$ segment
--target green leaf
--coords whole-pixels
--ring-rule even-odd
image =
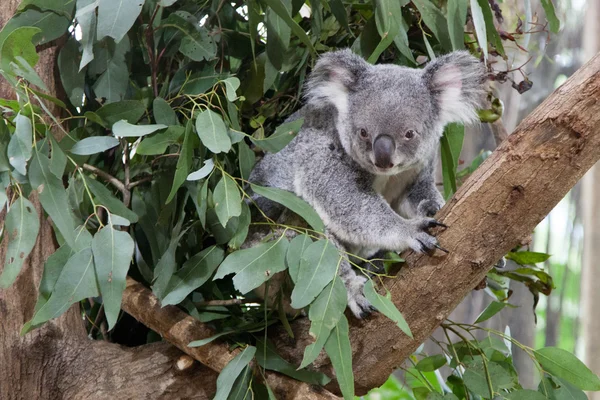
[[[340,320],[325,343],[325,349],[330,359],[336,374],[337,381],[343,396],[344,400],[350,400],[354,399],[354,379],[352,367],[352,350],[349,338],[349,329],[348,322],[345,316],[342,316]]]
[[[509,252],[506,256],[506,258],[512,260],[520,265],[533,265],[537,263],[542,263],[549,259],[551,255],[543,253],[536,252],[522,251],[517,252]]]
[[[533,390],[528,390],[523,389],[515,391],[506,394],[506,399],[511,400],[545,400],[548,398],[541,393]]]
[[[267,56],[267,63],[265,67],[269,64],[271,64],[274,70],[281,70],[284,60],[284,56],[289,46],[291,33],[291,29],[284,20],[271,8],[267,8],[265,13],[266,19],[265,23],[267,30],[266,52]],[[290,0],[285,0],[280,3],[285,7],[286,17],[290,16],[292,5]],[[271,85],[265,82],[264,87],[268,88]]]
[[[96,11],[97,5],[96,0],[77,0],[76,6],[77,8],[76,16],[77,22],[81,29],[82,35],[81,41],[82,49],[82,54],[79,66],[80,71],[94,59],[93,46],[96,38],[97,18]]]
[[[74,216],[68,204],[67,194],[61,179],[60,179],[50,171],[50,160],[44,155],[36,152],[33,157],[29,173],[29,177],[32,188],[38,192],[40,202],[46,212],[52,219],[53,223],[70,247],[74,248],[75,240],[74,231],[76,226]]]
[[[153,102],[153,113],[156,123],[165,125],[169,126],[174,125],[178,125],[179,123],[177,116],[175,112],[167,101],[160,97],[156,97]]]
[[[130,43],[128,37],[124,37],[116,46],[112,53],[112,57],[107,57],[99,60],[97,59],[90,65],[90,69],[96,62],[102,66],[103,72],[93,85],[95,95],[99,98],[104,98],[107,104],[120,101],[125,97],[129,84],[129,77],[130,73],[125,56],[130,50]]]
[[[444,50],[451,51],[452,46],[448,31],[447,21],[445,17],[437,7],[429,0],[413,0],[413,2],[419,11],[424,22],[431,30],[442,46]]]
[[[62,178],[66,167],[67,161],[67,157],[56,140],[51,132],[48,132],[47,135],[52,146],[51,149],[52,149],[50,163],[50,169],[53,174],[58,178]]]
[[[112,126],[120,120],[125,120],[131,124],[135,124],[142,116],[145,113],[146,109],[142,102],[135,100],[126,100],[113,103],[107,104],[98,109],[96,113],[106,124],[106,126]]]
[[[119,140],[113,137],[107,136],[95,136],[91,137],[85,138],[78,142],[71,148],[70,152],[77,155],[89,155],[103,152],[114,147],[119,145]]]
[[[541,0],[542,6],[546,14],[546,17],[549,22],[551,31],[556,34],[560,28],[560,22],[556,15],[555,9],[552,0]]]
[[[79,43],[72,37],[60,51],[58,59],[58,66],[62,85],[71,104],[75,107],[82,107],[84,98],[85,72],[81,72],[79,69],[80,61]]]
[[[468,3],[468,0],[449,0],[447,7],[447,16],[448,28],[453,50],[460,50],[464,49],[464,27],[466,23]]]
[[[135,1],[127,0],[100,0],[98,6],[97,41],[107,36],[111,37],[118,43],[124,38],[135,22],[141,11],[144,4],[145,0],[139,0]]]
[[[91,247],[86,247],[70,257],[68,261],[65,265],[54,287],[52,294],[49,299],[35,314],[31,322],[33,325],[37,325],[57,317],[63,313],[72,305],[86,298],[99,296],[95,273],[92,251]]]
[[[187,177],[188,182],[189,181],[196,181],[202,179],[206,177],[213,171],[214,167],[214,161],[211,159],[209,159],[204,161],[204,165],[198,170],[189,174]]]
[[[442,171],[444,186],[444,196],[447,200],[457,190],[456,177],[456,171],[458,164],[464,138],[464,126],[452,123],[447,126],[440,141],[441,145]]]
[[[254,152],[250,148],[243,140],[238,145],[238,157],[241,179],[248,180],[251,172],[255,164],[256,156]]]
[[[211,152],[215,153],[228,152],[231,148],[231,141],[227,133],[227,130],[221,116],[210,110],[205,110],[197,115],[196,124],[196,130],[199,137],[202,142]]]
[[[288,267],[288,271],[291,278],[295,285],[298,279],[298,275],[301,259],[303,253],[308,246],[313,243],[311,238],[305,234],[300,234],[293,239],[290,243],[286,257],[286,262]]]
[[[231,102],[235,101],[238,97],[236,92],[237,90],[240,86],[240,81],[238,78],[234,77],[230,77],[222,81],[225,86],[227,99]]]
[[[436,370],[440,368],[445,365],[447,361],[446,357],[442,354],[437,354],[432,356],[426,357],[420,360],[415,367],[418,371],[427,372],[431,372]]]
[[[233,386],[227,400],[249,400],[254,397],[254,393],[252,390],[250,385],[253,374],[253,370],[250,366],[246,366],[242,371],[239,376],[235,380]]]
[[[52,12],[42,12],[35,9],[31,8],[16,15],[7,22],[0,33],[0,48],[2,48],[2,43],[6,37],[16,29],[20,27],[30,27],[39,28],[40,32],[33,37],[34,45],[41,45],[53,41],[66,33],[68,28],[71,23],[71,18],[67,18],[56,13]]]
[[[138,222],[138,215],[125,206],[123,202],[114,196],[109,189],[106,188],[103,184],[96,180],[88,178],[85,181],[92,193],[94,194],[96,203],[105,207],[114,215],[119,215],[134,223]]]
[[[223,227],[225,227],[230,218],[239,216],[241,213],[241,202],[242,200],[237,185],[233,179],[227,175],[223,175],[222,179],[217,184],[213,193],[213,197],[215,204],[215,210],[220,221]]]
[[[587,400],[588,398],[585,393],[581,390],[559,378],[555,377],[550,378],[549,376],[545,375],[541,380],[538,387],[538,391],[547,399],[552,400]]]
[[[323,239],[309,245],[302,255],[296,284],[291,295],[291,306],[296,309],[300,309],[305,307],[310,304],[335,277],[341,260],[341,257],[337,248],[328,240]]]
[[[475,361],[469,363],[463,375],[464,382],[467,388],[476,394],[484,398],[490,398],[490,390],[486,376],[487,376],[483,363],[483,361]],[[492,386],[492,390],[497,393],[501,389],[507,389],[513,387],[516,383],[513,378],[507,370],[497,363],[488,361],[487,364],[487,369]]]
[[[161,302],[162,306],[178,304],[190,293],[201,286],[208,280],[224,258],[224,252],[220,247],[212,246],[193,256],[183,264],[183,266],[170,280],[166,294]]]
[[[348,31],[350,30],[348,23],[347,13],[343,3],[341,0],[330,0],[329,3],[332,13],[340,24]]]
[[[277,153],[287,145],[296,135],[300,130],[305,119],[301,118],[296,120],[280,125],[273,134],[266,138],[258,139],[252,137],[250,138],[253,143],[263,149],[272,153]]]
[[[236,379],[253,358],[256,352],[256,348],[252,346],[248,346],[225,366],[219,375],[217,382],[217,390],[213,400],[227,400]]]
[[[238,249],[243,245],[248,234],[250,224],[251,220],[251,215],[250,210],[248,206],[245,202],[242,202],[242,211],[240,215],[237,219],[238,221],[237,228],[233,237],[229,240],[228,245],[231,249]]]
[[[316,52],[310,39],[307,35],[303,28],[301,27],[293,20],[284,4],[281,0],[265,0],[265,3],[289,26],[292,31],[300,40],[300,41],[306,45],[311,54],[316,55]]]
[[[160,124],[140,125],[133,125],[124,120],[121,120],[117,122],[112,126],[113,135],[121,137],[139,137],[148,135],[162,129],[166,129],[168,126]]]
[[[565,350],[554,347],[546,347],[538,350],[534,350],[534,354],[537,360],[547,372],[572,384],[581,390],[596,391],[600,390],[600,380],[597,375],[591,371],[578,359],[572,354]]]
[[[200,347],[205,345],[223,336],[234,333],[236,331],[232,330],[224,330],[214,335],[204,339],[198,340],[193,341],[188,344],[188,347]]]
[[[486,25],[482,7],[479,2],[479,0],[470,0],[471,12],[477,38],[477,40],[486,60],[487,60],[488,56],[488,47],[487,40]]]
[[[285,238],[284,234],[276,240],[258,245],[248,249],[238,250],[230,254],[223,262],[219,268],[213,280],[220,279],[232,273],[236,274],[232,280],[236,289],[243,294],[247,293],[258,287],[276,273],[285,270],[285,257],[288,246],[288,242]]]
[[[5,72],[11,71],[10,63],[16,61],[16,57],[19,56],[23,58],[32,67],[36,65],[39,59],[35,46],[32,42],[34,37],[41,32],[40,29],[29,26],[23,26],[11,31],[1,45],[0,50],[0,63],[1,69]]]
[[[489,319],[495,315],[507,306],[515,307],[508,303],[493,301],[483,310],[474,323],[476,324],[485,321]]]
[[[365,285],[363,291],[365,296],[374,307],[388,318],[395,322],[398,327],[407,335],[412,338],[413,336],[409,326],[399,310],[397,308],[391,300],[391,295],[388,291],[384,297],[375,291],[373,280],[369,280]]]
[[[194,147],[193,128],[191,119],[189,120],[186,126],[184,141],[180,151],[172,186],[169,194],[166,200],[166,204],[170,203],[175,196],[178,190],[185,181],[189,173],[189,170],[191,166],[193,157]]]
[[[370,63],[374,63],[382,52],[389,46],[399,33],[402,16],[401,7],[407,3],[403,1],[385,0],[375,0],[375,19],[378,32],[381,37],[381,41],[368,60]]]
[[[30,119],[24,116],[19,113],[15,118],[15,131],[8,144],[7,153],[9,163],[14,167],[16,171],[25,176],[27,172],[27,161],[31,158],[32,150],[32,145],[33,135],[32,131],[33,127]]]
[[[211,60],[216,56],[217,46],[208,34],[207,30],[201,27],[199,29],[191,32],[187,32],[180,44],[179,51],[186,56],[195,61]]]
[[[181,136],[183,136],[185,132],[185,128],[178,126],[169,126],[165,131],[154,134],[152,136],[146,137],[141,141],[136,150],[136,153],[142,155],[159,155],[165,152],[169,145],[177,143]]]
[[[134,243],[132,238],[127,232],[114,229],[112,225],[108,225],[96,233],[92,241],[92,250],[94,258],[95,270],[109,329],[110,330],[115,326],[120,312],[122,295],[126,285],[126,277],[134,250]]]
[[[179,240],[176,234],[171,240],[169,246],[156,264],[154,271],[154,281],[152,287],[153,293],[162,301],[168,288],[168,285],[174,273],[177,266],[175,255]]]
[[[254,192],[264,197],[283,205],[300,216],[308,222],[315,231],[323,232],[324,228],[324,224],[317,213],[308,203],[292,193],[285,190],[272,187],[262,187],[257,185],[251,184],[251,187]]]
[[[39,220],[34,205],[27,199],[21,196],[12,204],[7,214],[4,225],[4,236],[8,238],[8,244],[4,264],[4,268],[0,277],[0,288],[7,288],[15,281],[22,267],[24,261],[31,251],[36,241],[39,229]]]
[[[256,345],[257,349],[256,358],[257,363],[262,367],[266,369],[276,371],[291,377],[297,380],[309,383],[315,385],[324,386],[332,380],[324,374],[319,372],[306,370],[307,369],[298,369],[278,355],[270,342],[265,343],[262,339],[256,338]]]
[[[504,55],[505,53],[503,45],[500,37],[498,33],[494,24],[494,18],[489,2],[486,0],[478,0],[485,21],[486,29],[487,41],[493,44],[499,54]]]
[[[309,317],[311,324],[309,332],[315,341],[307,346],[304,353],[300,368],[304,368],[311,363],[318,357],[330,334],[333,329],[339,322],[347,305],[347,291],[339,276],[336,276],[332,282],[330,282],[311,305],[309,311]]]

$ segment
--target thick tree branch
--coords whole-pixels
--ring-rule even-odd
[[[199,347],[187,347],[188,343],[214,336],[217,332],[174,306],[161,307],[159,300],[152,293],[148,288],[128,277],[126,290],[123,295],[122,308],[145,325],[162,335],[163,338],[214,371],[220,372],[240,351],[239,347],[231,351],[227,343],[218,340]],[[278,399],[284,400],[303,399],[337,399],[337,397],[323,389],[309,385],[270,371],[266,371],[266,375],[269,386],[273,389]]]
[[[451,251],[449,255],[438,253],[433,257],[411,253],[406,255],[407,264],[395,279],[385,281],[394,302],[404,314],[415,337],[414,341],[402,334],[395,325],[380,313],[363,322],[354,321],[350,331],[357,393],[361,394],[382,384],[394,369],[422,343],[459,303],[484,277],[491,266],[523,238],[530,234],[537,225],[600,157],[600,55],[597,55],[558,89],[518,126],[515,130],[463,185],[438,215],[438,219],[451,227],[437,234],[442,245]],[[301,320],[292,325],[298,342],[292,347],[283,332],[279,336],[278,351],[294,363],[301,360],[304,348],[311,340],[308,334],[309,321]],[[328,361],[321,357],[316,365],[324,372],[328,371]]]

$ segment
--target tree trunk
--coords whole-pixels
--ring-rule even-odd
[[[442,245],[451,251],[449,255],[439,254],[433,257],[412,253],[406,255],[408,266],[402,269],[398,277],[385,282],[395,303],[403,313],[415,336],[413,340],[399,333],[398,328],[379,313],[364,322],[353,322],[350,334],[353,351],[357,393],[363,393],[382,384],[393,370],[424,341],[455,307],[484,277],[489,268],[518,242],[529,235],[534,228],[600,157],[600,135],[597,131],[600,121],[600,56],[596,56],[559,88],[517,127],[515,131],[475,172],[437,216],[451,228],[444,230],[438,229],[438,237]],[[299,321],[293,326],[299,345],[292,348],[282,341],[277,349],[296,362],[301,359],[304,345],[309,342],[307,321]],[[327,361],[319,360],[317,367],[327,370]]]

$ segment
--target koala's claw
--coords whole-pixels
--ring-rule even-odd
[[[449,228],[449,226],[436,220],[430,220],[428,227],[431,228],[438,226],[438,227]]]
[[[366,277],[357,275],[352,281],[350,285],[347,285],[348,299],[348,307],[357,319],[363,319],[367,317],[376,310],[364,296],[363,291],[364,285],[367,280]]]
[[[441,251],[447,253],[445,254],[449,254],[449,250],[446,249],[436,244],[435,246],[434,244],[434,247]]]

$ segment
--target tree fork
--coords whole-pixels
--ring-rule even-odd
[[[438,220],[448,225],[448,229],[437,229],[437,236],[442,246],[451,251],[448,255],[438,252],[433,256],[411,253],[405,254],[406,264],[396,278],[386,279],[384,283],[391,293],[394,302],[402,312],[414,335],[414,340],[407,337],[387,318],[378,313],[364,321],[351,320],[350,336],[353,352],[353,364],[357,394],[362,394],[382,384],[397,367],[425,341],[469,292],[481,281],[496,262],[524,237],[528,236],[540,222],[600,157],[600,53],[581,68],[532,112],[459,189],[437,216]],[[276,333],[278,351],[290,361],[300,363],[305,345],[312,341],[308,335],[309,320],[299,320],[292,325],[297,341],[292,347],[283,330]],[[330,373],[329,361],[322,355],[314,366],[326,373]],[[333,383],[328,388],[334,391],[338,390]]]

